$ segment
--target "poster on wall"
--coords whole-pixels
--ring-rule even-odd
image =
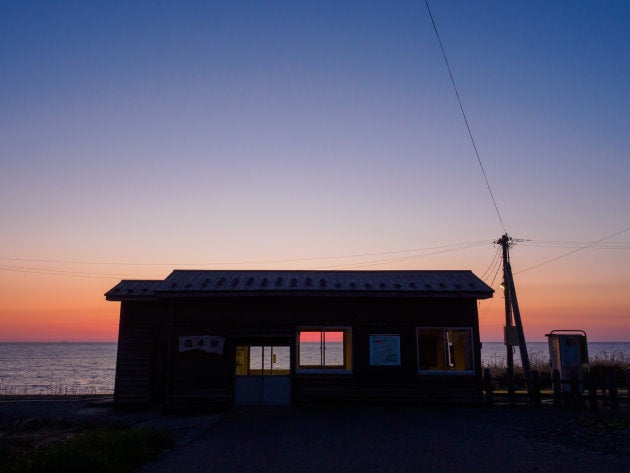
[[[400,349],[400,335],[370,335],[370,364],[373,366],[400,366],[401,362]]]
[[[225,341],[224,337],[205,335],[201,336],[179,336],[179,351],[182,352],[198,350],[208,353],[223,354],[224,342]]]

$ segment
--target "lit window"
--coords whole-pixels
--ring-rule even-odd
[[[349,371],[351,368],[351,330],[348,328],[307,328],[298,330],[298,369],[303,370],[336,370]]]
[[[235,375],[239,376],[243,376],[247,375],[251,376],[260,375],[268,376],[273,375],[290,375],[290,355],[291,351],[289,346],[253,346],[245,345],[236,347]]]
[[[468,328],[418,328],[417,332],[418,340],[418,349],[419,371],[458,372],[474,372],[473,361],[472,338],[472,329]]]

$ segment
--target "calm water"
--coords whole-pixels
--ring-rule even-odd
[[[113,393],[117,344],[113,343],[0,343],[0,394],[82,394]]]
[[[0,394],[78,394],[113,393],[117,343],[0,343]],[[588,347],[591,362],[601,359],[614,359],[630,363],[630,343],[589,342]],[[505,365],[506,347],[501,343],[484,342],[482,348],[483,365]],[[528,351],[532,361],[549,362],[547,342],[529,342]],[[327,363],[335,364],[335,357],[342,359],[341,342],[329,345],[330,350],[327,354]],[[275,369],[285,369],[288,365],[288,353],[277,351]],[[319,344],[315,343],[303,348],[303,359],[312,351],[313,360],[320,359]],[[515,362],[520,364],[520,358],[517,349],[515,355]],[[265,354],[265,360],[271,361],[271,354]]]

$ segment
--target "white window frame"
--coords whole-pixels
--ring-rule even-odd
[[[297,328],[296,339],[295,372],[302,374],[350,374],[354,371],[352,369],[353,363],[352,340],[352,328],[348,326],[301,326]],[[343,348],[344,352],[344,365],[347,367],[330,367],[330,368],[318,366],[314,367],[300,366],[300,332],[344,332]],[[348,346],[346,349],[346,338],[348,342]],[[348,355],[348,360],[345,359]]]
[[[476,371],[475,362],[474,331],[472,327],[468,326],[418,326],[416,329],[416,342],[417,364],[418,373],[424,375],[450,375],[454,376],[475,374]],[[450,330],[464,330],[468,331],[470,338],[470,350],[471,370],[421,370],[419,330],[442,330],[443,338],[444,361],[448,359],[445,331]]]

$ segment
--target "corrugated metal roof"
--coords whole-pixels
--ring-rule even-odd
[[[143,299],[154,299],[155,290],[164,282],[157,280],[122,280],[122,281],[105,294],[107,300],[120,300]]]
[[[379,293],[385,295],[405,294],[428,297],[465,297],[483,299],[491,297],[494,291],[469,270],[353,271],[266,270],[174,270],[164,281],[122,281],[105,295],[108,300],[118,300],[137,299],[139,294],[150,296],[150,291],[156,297],[189,297],[198,296],[252,294],[300,294],[305,293],[357,295],[371,293]]]

